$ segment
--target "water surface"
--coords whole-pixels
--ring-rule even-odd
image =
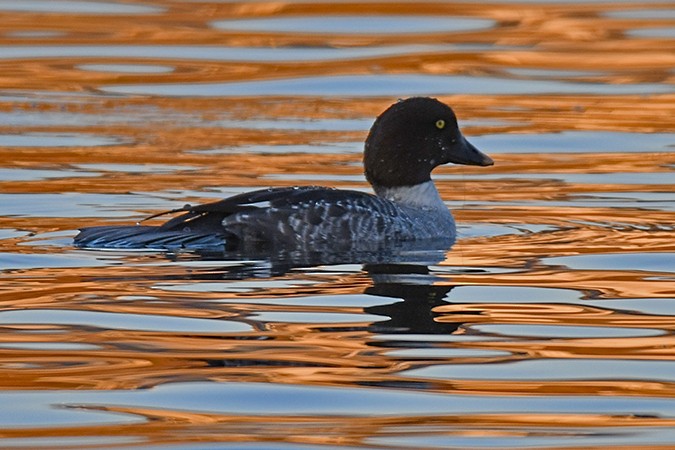
[[[668,2],[600,1],[385,2],[48,1],[0,2],[0,350],[0,403],[0,448],[379,448],[665,448],[675,445],[675,196],[675,131],[673,11]],[[361,254],[299,260],[271,255],[242,258],[149,252],[90,251],[72,248],[78,226],[134,223],[152,213],[265,187],[313,183],[367,191],[361,165],[362,143],[375,116],[400,97],[431,94],[453,106],[470,141],[496,159],[493,168],[441,167],[434,173],[440,192],[458,221],[458,242],[449,250],[432,254],[394,254],[375,265]]]

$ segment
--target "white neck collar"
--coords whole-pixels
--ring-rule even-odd
[[[428,209],[440,209],[447,210],[447,206],[445,205],[438,192],[432,180],[415,185],[409,186],[386,187],[374,185],[373,188],[378,196],[403,205]]]

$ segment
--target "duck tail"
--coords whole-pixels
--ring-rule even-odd
[[[98,249],[134,249],[157,250],[178,250],[213,249],[224,248],[225,242],[224,237],[211,234],[199,233],[187,233],[182,230],[167,230],[157,226],[128,225],[126,226],[101,226],[82,228],[79,233],[74,239],[74,245],[79,248]]]

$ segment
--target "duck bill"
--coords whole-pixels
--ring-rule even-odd
[[[459,148],[455,148],[451,155],[450,154],[447,161],[456,164],[483,166],[490,166],[494,164],[494,161],[487,155],[480,151],[462,136],[461,140],[458,144]]]

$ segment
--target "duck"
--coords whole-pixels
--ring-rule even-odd
[[[197,205],[190,205],[153,215],[144,220],[168,214],[180,214],[157,226],[138,224],[132,225],[97,226],[81,228],[74,240],[75,247],[94,249],[198,250],[208,248],[239,252],[250,250],[297,249],[305,251],[350,248],[380,248],[408,243],[420,243],[438,240],[446,242],[455,240],[456,227],[453,215],[443,201],[431,177],[432,171],[438,166],[451,163],[464,165],[489,166],[494,164],[493,159],[480,151],[462,135],[453,108],[434,98],[413,97],[396,101],[376,118],[366,138],[363,156],[365,176],[374,193],[320,186],[279,187],[257,190],[232,196],[219,201]]]

